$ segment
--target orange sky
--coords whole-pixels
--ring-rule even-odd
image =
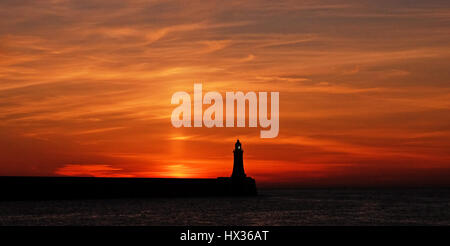
[[[448,1],[301,1],[214,1],[72,0],[1,0],[0,5],[0,170],[0,175],[53,175],[171,177],[214,177],[231,175],[232,151],[237,136],[243,142],[245,171],[262,184],[333,185],[395,185],[450,184],[450,5]],[[280,91],[280,133],[276,139],[259,139],[260,128],[172,128],[170,115],[175,106],[170,104],[172,94],[178,91],[193,92],[193,83],[203,83],[203,91]]]

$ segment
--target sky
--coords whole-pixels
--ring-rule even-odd
[[[212,178],[231,175],[234,143],[238,137],[243,144],[245,172],[261,185],[302,186],[329,186],[450,185],[450,1],[323,1],[242,1],[44,0],[1,0],[0,5],[0,160],[0,175]],[[184,90],[192,95],[194,83],[202,83],[204,92],[263,91],[280,93],[280,130],[277,138],[260,139],[260,128],[174,128],[169,117],[176,106],[170,103],[173,93]]]

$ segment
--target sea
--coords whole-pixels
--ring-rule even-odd
[[[348,226],[367,225],[371,226],[394,225],[450,225],[450,189],[446,188],[370,189],[348,189],[340,188],[322,189],[260,189],[257,197],[204,197],[182,198],[146,198],[124,199],[81,200],[19,201],[0,201],[0,225],[47,226],[83,225],[104,226],[210,226]]]

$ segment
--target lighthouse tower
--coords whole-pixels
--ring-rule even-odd
[[[244,171],[243,162],[243,152],[241,144],[238,139],[237,142],[235,144],[235,149],[233,150],[234,156],[234,160],[233,171],[231,177],[234,179],[241,179],[246,177],[246,175]]]

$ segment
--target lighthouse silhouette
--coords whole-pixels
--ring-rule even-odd
[[[236,179],[242,179],[246,177],[246,175],[244,171],[243,162],[243,153],[242,146],[239,140],[239,138],[235,144],[235,149],[233,150],[234,156],[234,160],[233,171],[231,177],[231,178]]]

